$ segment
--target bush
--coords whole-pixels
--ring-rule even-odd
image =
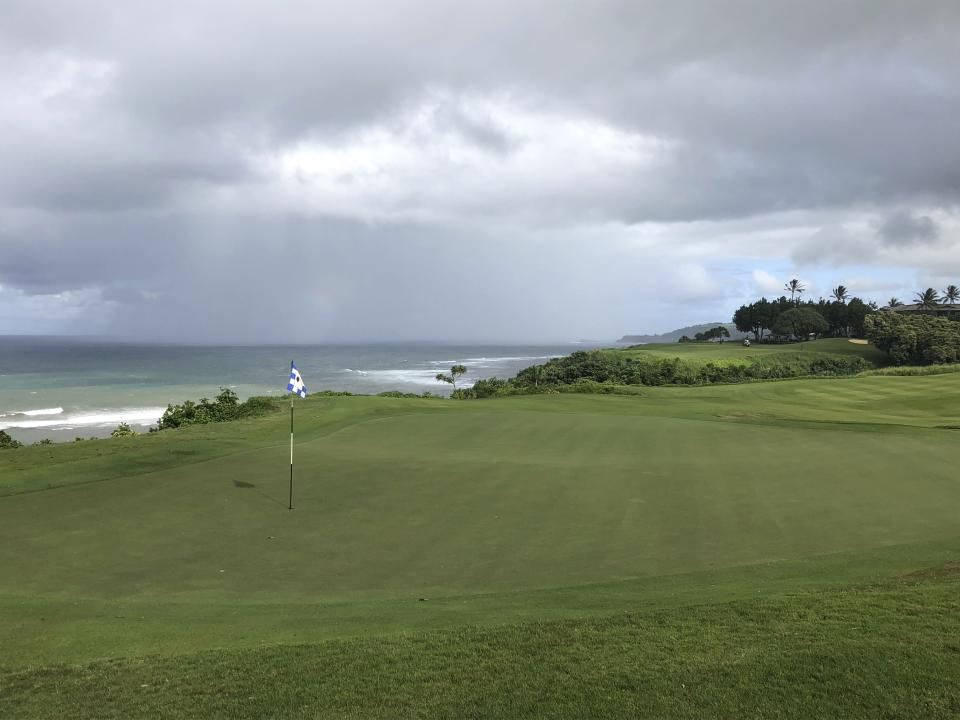
[[[538,386],[569,385],[585,380],[616,385],[689,385],[742,382],[752,380],[793,378],[811,375],[824,376],[852,375],[866,370],[869,366],[862,358],[824,355],[816,353],[798,354],[778,354],[756,359],[749,363],[719,363],[693,364],[677,358],[642,357],[630,358],[616,352],[598,350],[594,351],[579,351],[566,357],[554,359],[536,369],[528,368],[521,371],[512,382],[530,391]],[[505,394],[501,387],[496,394]],[[537,385],[533,381],[534,377],[538,378]]]
[[[132,436],[139,435],[136,431],[132,430],[128,424],[124,423],[120,423],[111,433],[112,438]]]
[[[4,430],[0,430],[0,449],[16,449],[22,447],[22,443],[14,439]]]
[[[865,321],[866,337],[880,349],[886,352],[896,365],[925,365],[955,363],[960,361],[960,323],[929,315],[882,312],[868,316]]]
[[[392,391],[385,391],[378,393],[378,397],[402,398],[405,399],[417,399],[438,397],[428,392],[422,395],[414,393],[404,392],[394,390]]]
[[[883,368],[868,371],[864,374],[870,375],[891,376],[929,376],[956,373],[960,372],[960,363],[956,364],[946,365],[910,366],[898,366]]]
[[[255,417],[273,412],[278,409],[278,404],[275,398],[260,396],[253,396],[238,405],[236,417]]]
[[[486,398],[495,396],[504,392],[510,385],[510,381],[500,378],[495,377],[491,378],[477,380],[472,389],[475,398]]]
[[[158,423],[158,429],[163,430],[197,424],[205,424],[213,422],[222,422],[241,418],[258,416],[277,410],[278,404],[274,398],[255,396],[242,403],[235,392],[228,388],[222,388],[215,401],[203,397],[198,403],[188,400],[179,405],[169,405]]]
[[[603,383],[592,380],[582,379],[574,383],[561,386],[560,393],[565,393],[602,394],[615,394],[617,391],[617,386],[611,383]]]

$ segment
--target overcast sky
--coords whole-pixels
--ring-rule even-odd
[[[4,0],[0,13],[0,333],[96,333],[143,339],[206,341],[322,341],[432,339],[529,341],[611,337],[721,319],[758,294],[776,295],[791,276],[802,279],[815,299],[840,282],[862,297],[881,301],[960,281],[960,4],[955,0],[831,2],[519,2],[180,2]]]

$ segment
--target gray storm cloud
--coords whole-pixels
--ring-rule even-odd
[[[930,217],[924,216],[917,217],[907,212],[899,211],[893,213],[884,220],[879,230],[879,235],[885,243],[892,245],[907,245],[932,242],[938,239],[940,234],[938,225]]]
[[[955,139],[960,107],[960,7],[954,2],[727,3],[685,2],[284,3],[76,3],[5,2],[0,48],[0,333],[41,326],[173,339],[302,340],[404,338],[554,339],[613,334],[723,318],[731,304],[751,292],[750,268],[872,265],[904,273],[905,283],[960,263],[960,146]]]

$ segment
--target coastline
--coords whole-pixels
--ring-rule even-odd
[[[255,395],[283,395],[290,360],[295,358],[311,392],[330,390],[367,394],[394,391],[449,395],[451,387],[434,379],[455,364],[463,364],[469,370],[460,385],[467,388],[480,378],[511,377],[525,367],[584,348],[582,342],[559,345],[470,345],[392,344],[344,346],[177,346],[52,339],[0,338],[0,428],[22,443],[33,443],[46,438],[59,442],[106,436],[122,421],[141,433],[156,423],[168,404],[215,396],[221,386],[234,390],[242,400]]]

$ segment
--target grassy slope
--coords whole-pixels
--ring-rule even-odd
[[[960,556],[957,525],[956,432],[935,427],[960,423],[960,375],[918,378],[864,378],[696,388],[651,388],[645,398],[544,396],[481,402],[412,401],[375,398],[312,399],[299,404],[297,511],[286,511],[286,415],[132,439],[35,448],[0,454],[0,503],[0,642],[15,714],[39,715],[55,689],[79,709],[111,688],[121,717],[154,695],[137,691],[144,673],[166,677],[182,689],[162,693],[188,718],[198,702],[237,710],[213,675],[222,663],[231,683],[279,703],[340,712],[355,700],[370,715],[389,714],[390,705],[376,705],[378,684],[365,685],[344,669],[378,654],[384,642],[396,659],[381,674],[402,709],[414,687],[435,695],[437,714],[459,714],[482,687],[442,690],[429,675],[448,664],[469,676],[470,658],[483,647],[509,665],[526,654],[516,635],[546,633],[539,641],[562,656],[568,632],[594,633],[597,645],[621,646],[642,620],[586,620],[535,630],[526,625],[497,630],[500,623],[654,612],[665,631],[607,658],[583,648],[582,662],[528,674],[514,710],[546,699],[551,672],[570,672],[572,692],[588,693],[591,662],[645,666],[652,652],[680,652],[679,670],[698,659],[676,644],[690,617],[721,624],[720,643],[702,656],[720,662],[739,636],[723,614],[764,614],[757,631],[777,636],[710,679],[702,692],[721,693],[735,665],[755,678],[778,656],[808,664],[776,638],[813,632],[810,621],[785,630],[784,617],[841,596],[817,589],[876,581]],[[899,585],[863,592],[836,612],[850,622],[883,626],[874,651],[895,651],[903,637],[896,621],[905,603],[930,621],[929,633],[958,628],[943,617],[945,596],[957,586],[932,583],[907,598]],[[267,692],[260,674],[304,666],[340,668],[326,696],[321,672]],[[425,635],[250,652],[266,643],[298,643],[415,630]],[[931,678],[956,666],[949,647],[924,640],[920,650]],[[869,642],[831,649],[826,635],[808,639],[830,663],[850,652],[867,653]],[[42,665],[158,654],[74,670],[43,670]],[[652,682],[643,672],[614,693],[613,699]],[[651,703],[676,691],[669,683],[641,694]],[[600,693],[582,711],[592,715],[609,709]],[[804,665],[804,686],[816,691],[816,664]],[[769,625],[764,603],[773,603],[784,618]],[[411,666],[408,656],[424,643],[433,649]],[[931,702],[957,702],[931,685]],[[882,697],[889,705],[903,689],[893,684]],[[494,627],[436,632],[468,623]],[[240,648],[210,655],[189,655],[210,648]],[[732,600],[739,609],[698,607]]]
[[[648,355],[697,361],[719,363],[736,361],[746,363],[756,358],[775,355],[787,355],[797,353],[821,353],[835,355],[856,355],[877,366],[888,365],[889,361],[884,353],[873,346],[853,343],[844,338],[831,338],[802,343],[765,345],[757,343],[745,348],[740,342],[708,343],[666,343],[639,345],[619,349],[615,351],[634,357]]]
[[[397,717],[506,718],[720,718],[952,718],[960,714],[960,644],[956,635],[960,585],[956,576],[937,580],[893,581],[880,586],[650,613],[629,613],[597,618],[400,635],[307,645],[272,646],[246,651],[220,651],[168,658],[154,656],[130,661],[28,670],[0,678],[0,712],[4,717],[87,718],[393,718]]]

